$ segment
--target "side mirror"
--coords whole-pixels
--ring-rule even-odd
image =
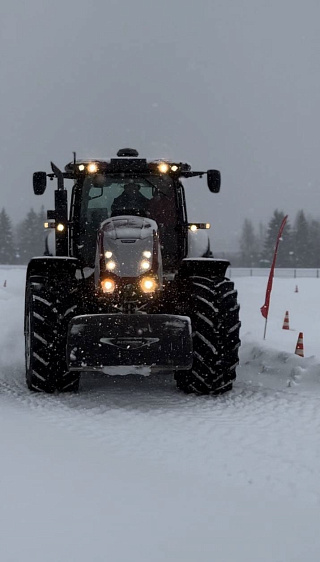
[[[207,184],[210,191],[210,192],[214,193],[218,193],[220,191],[221,181],[221,176],[220,171],[216,170],[208,170],[207,173]]]
[[[47,180],[47,176],[46,172],[38,171],[40,172],[35,172],[33,175],[33,188],[35,195],[42,195],[44,192],[46,188]]]

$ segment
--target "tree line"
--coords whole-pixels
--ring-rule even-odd
[[[306,216],[303,210],[299,210],[296,215],[292,224],[288,218],[279,245],[276,266],[286,268],[320,268],[320,221]],[[242,229],[239,242],[240,250],[236,265],[232,259],[234,265],[245,267],[269,267],[272,261],[277,237],[281,223],[285,215],[282,211],[275,210],[267,226],[260,224],[257,230],[249,219],[245,219]]]
[[[21,222],[14,226],[11,219],[3,207],[0,213],[0,264],[7,264],[11,265],[18,264],[27,264],[32,257],[36,256],[40,256],[44,254],[45,244],[45,234],[44,223],[46,219],[46,214],[43,207],[38,213],[31,208],[24,219]]]
[[[45,234],[44,223],[46,219],[46,214],[43,206],[40,211],[36,212],[31,208],[23,220],[14,226],[4,207],[0,213],[0,264],[27,264],[32,257],[44,255],[45,246]],[[299,210],[292,224],[288,218],[279,246],[277,258],[277,267],[314,268],[320,268],[320,221],[306,216],[303,210]],[[239,252],[231,259],[233,267],[270,267],[272,260],[276,241],[279,229],[285,214],[281,211],[275,210],[268,224],[259,224],[258,228],[253,225],[252,221],[245,219],[239,241]]]

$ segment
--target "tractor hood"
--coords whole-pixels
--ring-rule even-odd
[[[98,238],[98,252],[97,259],[99,259],[100,267],[100,271],[110,273],[122,278],[125,277],[138,277],[144,274],[155,273],[159,274],[159,269],[162,270],[161,255],[159,240],[157,223],[153,220],[148,218],[137,216],[128,216],[124,215],[110,218],[103,222],[100,227]]]

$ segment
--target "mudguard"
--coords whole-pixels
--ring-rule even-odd
[[[183,279],[187,279],[193,276],[202,276],[211,279],[217,277],[225,277],[227,268],[229,267],[230,263],[228,260],[209,258],[202,258],[198,257],[196,258],[185,258],[182,262],[179,268],[178,273],[178,277]]]
[[[45,256],[32,258],[28,265],[27,272],[27,279],[33,276],[43,276],[53,280],[65,279],[76,280],[77,268],[79,268],[79,262],[77,258],[69,257]]]

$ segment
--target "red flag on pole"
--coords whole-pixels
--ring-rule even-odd
[[[269,275],[266,292],[265,301],[264,305],[260,309],[263,317],[267,320],[269,310],[270,298],[273,282],[274,272],[276,260],[279,243],[283,231],[288,217],[286,214],[282,222],[279,230],[275,247],[273,259]]]

